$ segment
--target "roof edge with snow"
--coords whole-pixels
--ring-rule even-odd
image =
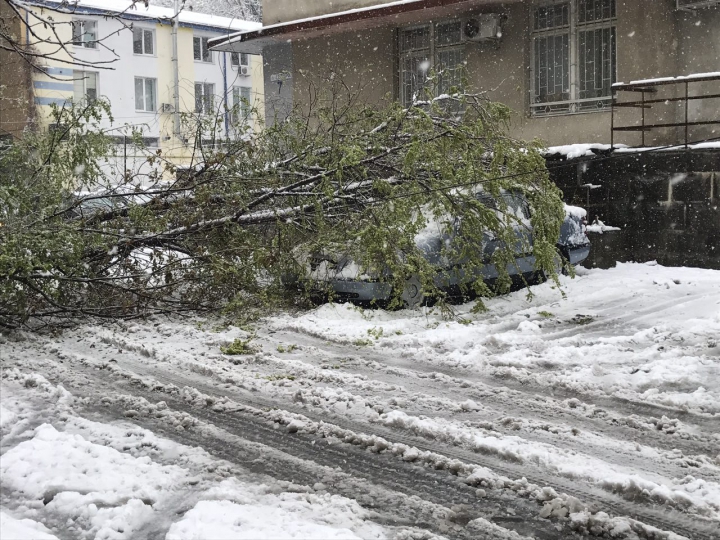
[[[210,46],[213,50],[247,52],[257,54],[261,52],[264,46],[287,41],[289,36],[332,28],[336,29],[344,27],[356,22],[393,17],[397,16],[430,9],[467,5],[469,7],[479,7],[484,5],[501,4],[501,0],[397,0],[386,3],[284,22],[266,26],[255,30],[237,32],[228,36],[216,38],[210,41]]]
[[[64,3],[60,0],[22,0],[19,5],[47,8],[54,11],[82,15],[91,15],[109,17],[118,17],[125,20],[138,21],[150,21],[169,24],[174,16],[174,9],[152,5],[145,7],[141,1],[135,4],[130,0],[80,0]],[[181,10],[179,16],[179,26],[201,30],[226,32],[252,31],[261,27],[261,23],[234,18],[213,15],[185,10]]]

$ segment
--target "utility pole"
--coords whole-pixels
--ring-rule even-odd
[[[174,0],[174,12],[172,34],[172,62],[174,79],[173,90],[174,127],[173,125],[175,139],[180,139],[180,114],[179,107],[180,103],[179,90],[179,75],[178,52],[178,38],[179,16],[179,0]]]

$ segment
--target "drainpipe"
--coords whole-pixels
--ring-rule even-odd
[[[227,52],[222,52],[223,60],[223,66],[222,70],[223,74],[224,94],[224,106],[225,110],[224,119],[225,135],[226,139],[229,139],[229,118],[228,95],[228,88],[227,65]]]
[[[180,116],[179,107],[180,103],[179,90],[179,75],[178,52],[178,37],[179,15],[179,0],[174,0],[174,12],[172,34],[172,62],[174,79],[173,88],[174,123],[174,136],[178,139],[180,139]]]

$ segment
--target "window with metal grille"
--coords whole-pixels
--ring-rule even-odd
[[[73,73],[73,100],[75,103],[84,104],[91,103],[97,99],[98,95],[98,74],[95,72],[79,71],[75,70]]]
[[[137,111],[141,111],[152,112],[156,111],[156,80],[151,78],[135,77],[135,107]]]
[[[93,49],[97,48],[97,22],[93,20],[76,19],[72,21],[72,45]]]
[[[408,105],[416,101],[443,94],[447,94],[461,85],[464,62],[464,48],[462,44],[462,25],[459,19],[399,30],[399,52],[400,84],[399,95],[403,104]],[[433,73],[436,77],[435,81],[429,80]]]
[[[208,43],[209,39],[208,37],[199,37],[195,36],[197,37],[193,37],[193,48],[194,60],[198,61],[207,62],[212,62],[212,53],[209,49]]]
[[[616,79],[616,0],[567,0],[533,8],[532,19],[532,90],[530,107],[533,115],[547,115],[602,110],[609,106],[611,97],[611,88]]]
[[[211,114],[214,110],[214,84],[197,82],[195,84],[195,112],[198,113]]]
[[[133,53],[139,55],[154,55],[154,30],[135,27],[133,29]]]

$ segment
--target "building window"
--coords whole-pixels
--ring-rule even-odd
[[[250,102],[251,96],[251,87],[245,87],[235,86],[233,87],[232,102],[233,105],[232,110],[232,119],[234,124],[239,124],[246,123],[250,116],[251,106]]]
[[[193,37],[193,49],[194,59],[197,61],[208,62],[212,62],[212,53],[209,49],[208,45],[209,37]]]
[[[214,84],[195,82],[195,112],[209,114],[214,111]]]
[[[427,91],[436,96],[450,93],[453,88],[461,87],[464,64],[464,48],[462,44],[462,25],[460,21],[447,21],[434,24],[399,30],[400,70],[400,97],[403,104],[408,105],[418,99],[422,99]],[[428,77],[435,74],[435,81],[431,81]]]
[[[156,111],[156,80],[151,78],[135,77],[135,107],[137,111],[141,111],[152,112]]]
[[[133,52],[137,55],[154,55],[154,30],[135,27],[133,29]]]
[[[606,109],[610,105],[612,84],[616,81],[616,0],[570,0],[533,8],[532,27],[532,83],[531,110],[533,115],[545,115],[571,113]]]
[[[231,65],[235,67],[240,66],[249,66],[249,55],[245,53],[231,52]]]
[[[82,20],[78,19],[72,21],[72,45],[93,49],[97,48],[97,23],[93,20]]]
[[[73,102],[80,104],[86,104],[94,102],[98,96],[98,84],[98,74],[94,72],[76,71],[73,72],[73,87],[74,85]]]

